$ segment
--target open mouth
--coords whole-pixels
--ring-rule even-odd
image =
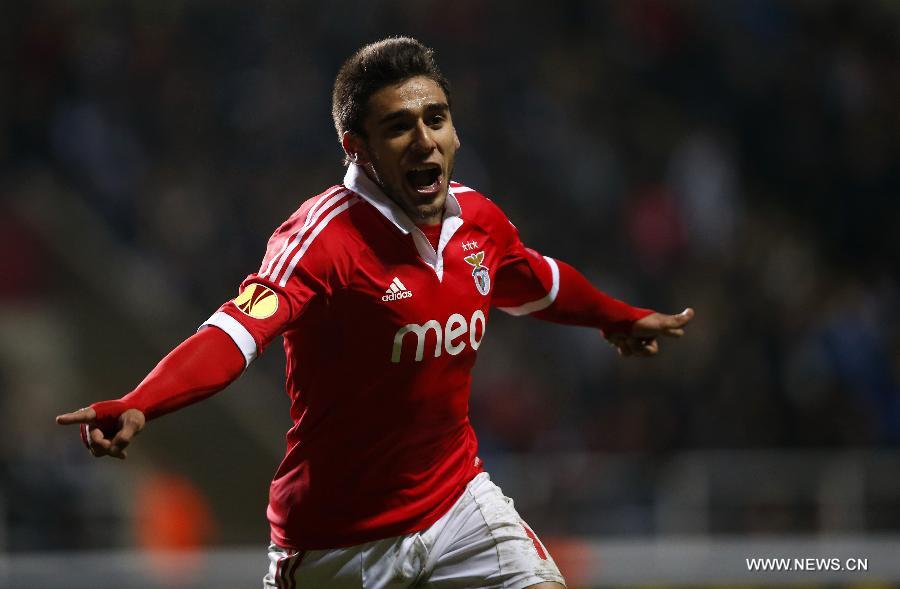
[[[438,191],[440,187],[442,178],[441,170],[440,166],[434,164],[432,165],[418,167],[407,172],[406,175],[407,180],[414,190],[421,193],[432,193]]]

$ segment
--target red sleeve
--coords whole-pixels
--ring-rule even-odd
[[[533,317],[558,323],[594,327],[602,330],[606,336],[618,333],[629,333],[634,322],[654,312],[649,309],[634,307],[610,296],[594,287],[583,275],[570,265],[560,261],[553,261],[558,269],[558,280],[559,286],[557,295],[550,305],[533,313]]]
[[[215,327],[201,330],[180,344],[162,360],[133,391],[118,400],[95,403],[90,406],[97,412],[96,422],[102,429],[115,431],[118,418],[125,410],[133,408],[141,410],[149,420],[206,398],[230,384],[243,372],[245,365],[244,357],[227,334]]]
[[[559,323],[600,328],[606,335],[614,333],[627,333],[635,321],[653,312],[652,310],[634,307],[612,297],[593,287],[583,275],[570,265],[542,255],[524,246],[516,229],[504,216],[498,232],[505,249],[500,265],[495,275],[494,305],[512,315],[532,315],[537,318]]]

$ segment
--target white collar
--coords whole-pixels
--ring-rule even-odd
[[[360,165],[351,163],[346,172],[343,183],[347,188],[360,195],[400,229],[404,233],[410,233],[417,226],[400,207],[391,199],[383,191],[365,172]],[[449,189],[445,205],[443,220],[453,217],[461,217],[461,208],[458,201],[453,193],[452,189]]]
[[[358,164],[351,163],[348,167],[343,184],[349,189],[358,194],[395,225],[402,233],[411,235],[419,255],[434,271],[440,282],[443,276],[443,250],[454,234],[464,224],[461,215],[461,208],[452,188],[448,191],[442,223],[442,229],[437,250],[433,248],[424,234],[398,205],[384,193],[380,187],[372,180]]]

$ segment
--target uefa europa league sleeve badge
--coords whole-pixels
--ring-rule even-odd
[[[489,268],[482,264],[485,255],[483,250],[474,254],[465,257],[464,260],[469,264],[473,266],[472,274],[476,288],[480,294],[485,295],[489,293],[491,285],[491,281],[489,273]]]

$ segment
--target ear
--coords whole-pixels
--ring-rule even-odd
[[[458,134],[454,126],[454,132],[453,130],[454,135],[454,139],[455,147],[458,150],[460,148],[461,144]]]
[[[351,131],[347,131],[342,134],[341,144],[348,157],[355,163],[361,165],[365,165],[371,161],[365,141],[357,134]]]

